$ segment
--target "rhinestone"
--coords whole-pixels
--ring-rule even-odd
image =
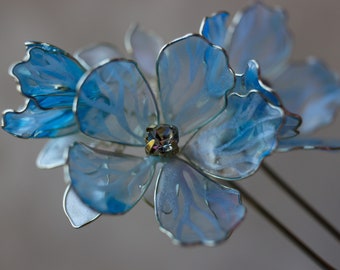
[[[178,145],[179,137],[178,128],[172,125],[162,124],[161,125],[153,126],[146,128],[147,134],[145,140],[146,144],[145,151],[147,155],[160,156],[164,156],[166,157],[175,155],[179,150]]]

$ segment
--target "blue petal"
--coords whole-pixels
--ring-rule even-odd
[[[99,44],[94,44],[79,50],[74,54],[74,56],[81,64],[89,69],[94,67],[98,65],[103,61],[122,57],[122,55],[116,47],[108,43],[97,43]]]
[[[225,105],[225,93],[234,86],[234,76],[228,65],[228,58],[223,50],[210,44],[203,37],[196,35],[188,35],[169,44],[163,48],[158,59],[157,66],[159,81],[160,99],[166,123],[176,125],[181,135],[185,135],[207,123],[223,109]]]
[[[70,136],[64,136],[59,138],[55,138],[50,140],[46,143],[41,151],[40,151],[38,156],[36,162],[37,167],[43,169],[49,169],[64,165],[65,165],[67,158],[67,153],[68,147],[72,145],[76,140],[77,137],[73,135],[68,135]]]
[[[68,148],[76,142],[82,142],[88,145],[93,144],[95,140],[91,138],[85,136],[78,132],[74,134],[69,135],[58,138],[54,138],[48,141],[40,152],[37,158],[36,163],[38,168],[45,169],[49,169],[64,165],[67,160]]]
[[[300,130],[303,133],[311,132],[320,127],[328,124],[333,120],[336,110],[340,104],[340,86],[339,82],[333,73],[324,65],[319,61],[315,59],[309,59],[307,62],[298,64],[293,64],[289,66],[272,82],[275,90],[277,90],[285,105],[289,110],[302,116],[303,121]]]
[[[250,60],[247,64],[244,74],[240,74],[236,75],[236,84],[233,91],[241,95],[247,95],[250,91],[255,90],[259,91],[269,102],[275,106],[281,106],[281,102],[278,96],[273,92],[271,88],[263,83],[260,73],[260,68],[258,64],[255,60]]]
[[[247,95],[248,91],[256,90],[260,92],[272,105],[279,107],[285,111],[285,118],[282,126],[280,130],[279,137],[282,138],[292,137],[298,134],[298,129],[301,124],[302,120],[300,116],[292,113],[285,108],[282,103],[277,93],[263,83],[261,79],[259,66],[255,60],[249,60],[247,68],[244,74],[240,75],[236,75],[236,85],[232,91],[242,95]]]
[[[283,120],[284,112],[278,107],[273,106],[258,92],[254,91],[245,96],[240,96],[235,93],[229,96],[227,109],[210,123],[199,130],[184,148],[184,154],[188,160],[207,173],[215,177],[223,179],[234,180],[245,178],[255,172],[258,168],[263,158],[271,154],[275,149],[277,145],[277,135]]]
[[[159,52],[163,46],[164,42],[161,38],[151,31],[147,31],[138,25],[132,25],[126,35],[125,40],[125,45],[129,53],[131,53],[138,64],[141,70],[147,74],[154,77],[156,76],[156,62]]]
[[[277,73],[287,61],[291,53],[292,47],[292,40],[286,24],[286,18],[282,10],[272,9],[261,3],[257,2],[245,10],[240,14],[236,15],[232,23],[229,34],[230,42],[228,50],[231,65],[237,73],[242,73],[245,69],[249,60],[253,59],[260,63],[264,77],[268,78]]]
[[[229,18],[229,14],[226,12],[220,12],[215,14],[210,17],[205,17],[202,22],[200,32],[204,37],[212,43],[216,45],[220,46],[224,49],[226,45],[227,29],[227,21]]]
[[[186,245],[199,244],[210,245],[214,245],[228,238],[232,232],[245,216],[245,207],[241,204],[239,191],[219,185],[197,171],[185,162],[175,158],[168,160],[163,167],[159,177],[156,190],[155,207],[156,217],[160,225],[161,230],[171,237],[175,243]]]
[[[158,111],[154,97],[148,85],[136,66],[134,62],[126,60],[113,60],[102,65],[91,71],[80,85],[76,111],[81,131],[90,136],[102,140],[116,142],[121,144],[138,145],[140,146],[145,144],[144,139],[145,131],[148,126],[158,123]]]
[[[122,214],[130,210],[140,199],[149,185],[154,172],[154,162],[152,158],[143,158],[94,149],[81,144],[76,144],[70,148],[68,160],[68,166],[69,174],[71,179],[72,187],[82,201],[91,208],[100,213],[115,214]]]
[[[293,150],[301,150],[299,149],[308,150],[324,150],[329,151],[336,150],[340,150],[340,140],[322,139],[318,138],[314,138],[306,136],[297,136],[299,137],[281,140],[280,140],[277,148],[276,151],[283,152],[285,152]]]
[[[15,65],[10,69],[10,73],[18,80],[21,92],[27,97],[35,99],[41,108],[49,109],[52,108],[62,108],[71,107],[75,96],[76,84],[84,72],[84,68],[70,55],[58,48],[45,43],[27,43],[27,59]]]
[[[100,213],[96,212],[84,204],[79,198],[70,185],[69,185],[65,191],[63,202],[63,205],[64,211],[71,224],[74,228],[79,228],[93,221],[99,217]]]
[[[294,114],[286,110],[282,106],[282,109],[284,109],[285,113],[284,120],[279,132],[278,137],[280,139],[290,138],[293,137],[297,136],[300,132],[299,133],[299,129],[302,123],[302,119],[300,115]]]
[[[25,46],[27,51],[33,48],[39,48],[47,52],[52,53],[66,53],[63,50],[57,47],[47,43],[41,42],[31,41],[27,41],[29,42],[25,42]]]
[[[53,138],[72,134],[78,131],[78,128],[74,118],[74,115],[71,109],[62,109],[48,110],[42,109],[31,99],[27,104],[23,111],[18,112],[8,111],[3,115],[3,119],[2,128],[9,133],[20,138]]]

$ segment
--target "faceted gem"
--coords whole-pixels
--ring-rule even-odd
[[[165,156],[167,157],[175,155],[179,150],[178,146],[179,138],[178,128],[172,125],[163,124],[155,126],[151,126],[146,129],[147,133],[145,140],[146,144],[145,151],[147,155],[160,156]]]

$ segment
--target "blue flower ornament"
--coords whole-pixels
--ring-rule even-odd
[[[278,151],[287,151],[295,149],[317,149],[328,150],[340,148],[340,142],[336,140],[327,140],[311,137],[312,132],[332,122],[336,111],[340,104],[340,84],[337,76],[331,71],[318,59],[311,57],[302,62],[293,62],[289,61],[293,45],[292,37],[287,25],[286,14],[279,8],[272,8],[260,2],[256,2],[245,9],[237,13],[229,24],[229,12],[219,12],[209,17],[204,18],[199,32],[211,42],[227,50],[231,65],[236,73],[242,73],[248,65],[249,60],[255,59],[261,67],[261,72],[264,83],[276,91],[284,105],[295,114],[290,114],[287,119],[291,128],[285,129],[279,138]],[[300,134],[294,138],[294,124],[298,129]],[[299,115],[303,121],[299,124]]]
[[[106,43],[98,43],[87,46],[78,50],[72,55],[53,45],[39,42],[26,42],[26,55],[24,60],[11,66],[9,70],[10,75],[14,77],[18,84],[18,89],[27,99],[26,104],[17,111],[8,110],[4,113],[3,122],[3,129],[14,136],[21,138],[50,138],[38,155],[36,163],[39,168],[48,169],[64,165],[66,161],[68,147],[77,141],[92,145],[100,143],[80,133],[72,111],[72,106],[76,93],[76,85],[83,74],[88,70],[98,65],[106,59],[122,58],[123,54],[113,45]],[[125,43],[128,52],[139,64],[141,68],[150,78],[155,77],[154,67],[158,53],[164,43],[161,38],[151,31],[147,31],[138,25],[132,25],[126,33]]]
[[[68,170],[71,183],[70,196],[66,192],[65,199],[65,209],[71,219],[78,220],[77,214],[73,210],[75,198],[93,210],[84,221],[90,222],[101,213],[108,214],[123,214],[129,210],[142,198],[154,206],[156,217],[162,231],[171,237],[175,243],[213,245],[227,238],[246,213],[241,203],[238,192],[223,186],[212,180],[209,176],[222,179],[243,179],[256,171],[263,158],[271,153],[277,145],[277,136],[285,118],[285,112],[269,89],[258,89],[259,81],[253,74],[258,72],[256,63],[251,62],[248,73],[236,78],[229,66],[227,57],[224,50],[211,44],[201,36],[193,34],[183,37],[168,44],[161,50],[156,65],[158,84],[158,91],[153,92],[134,61],[122,59],[116,59],[108,61],[90,71],[83,77],[78,85],[78,93],[74,110],[81,132],[98,140],[126,146],[126,152],[130,149],[131,153],[119,153],[100,148],[95,148],[79,143],[70,148],[68,158]],[[154,186],[154,198],[150,198],[150,189],[146,192],[149,186]],[[144,152],[142,156],[135,153]],[[79,208],[85,209],[80,203]]]
[[[65,164],[66,158],[64,154],[66,148],[77,140],[91,144],[95,143],[93,139],[87,137],[80,133],[72,110],[72,106],[76,93],[76,85],[81,77],[86,72],[86,67],[80,63],[77,59],[66,52],[50,44],[37,42],[26,42],[26,56],[23,61],[13,65],[9,71],[18,83],[18,89],[26,98],[26,105],[17,111],[7,110],[3,116],[2,126],[5,131],[17,137],[26,139],[35,138],[52,138],[46,144],[40,153],[37,159],[37,166],[40,168],[53,168]]]
[[[226,239],[245,216],[245,209],[240,200],[239,192],[220,184],[212,179],[235,180],[246,178],[255,172],[263,159],[276,149],[280,134],[293,130],[295,126],[290,126],[290,115],[274,92],[259,80],[259,69],[256,61],[249,61],[244,73],[235,75],[229,66],[227,55],[223,49],[212,44],[200,35],[190,34],[166,45],[160,52],[156,62],[157,87],[150,87],[135,61],[114,57],[99,64],[87,65],[54,46],[42,43],[27,44],[29,59],[14,66],[13,73],[19,80],[22,93],[30,99],[24,112],[8,112],[3,115],[3,129],[19,137],[29,138],[54,137],[76,134],[68,153],[66,171],[70,181],[64,197],[64,209],[74,227],[80,227],[94,220],[101,214],[123,214],[129,211],[142,197],[154,207],[156,217],[162,231],[172,238],[175,243],[186,245],[196,244],[213,245]],[[95,55],[92,47],[85,58],[83,54],[81,59],[91,59]],[[60,150],[54,147],[51,152]]]

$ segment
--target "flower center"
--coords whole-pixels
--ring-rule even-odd
[[[177,154],[179,150],[178,146],[179,138],[178,128],[172,125],[163,124],[155,126],[151,126],[146,129],[147,134],[145,138],[146,145],[145,147],[145,151],[147,155],[159,156],[168,157]]]

